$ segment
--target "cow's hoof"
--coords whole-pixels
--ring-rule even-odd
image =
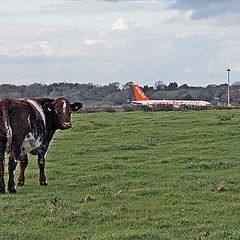
[[[40,181],[40,185],[43,186],[47,186],[48,185],[47,181]]]
[[[17,192],[15,188],[11,189],[8,189],[9,193],[16,193]]]
[[[24,186],[24,181],[18,181],[17,186]]]

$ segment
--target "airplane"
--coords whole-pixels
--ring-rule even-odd
[[[133,84],[133,87],[136,100],[131,102],[132,105],[141,105],[150,106],[150,107],[154,105],[173,105],[174,107],[187,106],[211,106],[211,103],[206,101],[200,100],[159,100],[150,100],[142,90],[137,84]]]

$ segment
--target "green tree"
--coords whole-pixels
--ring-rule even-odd
[[[164,89],[167,91],[173,91],[177,89],[178,88],[178,84],[175,82],[170,82],[169,85]]]

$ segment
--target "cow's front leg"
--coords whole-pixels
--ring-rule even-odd
[[[16,188],[14,178],[15,171],[17,164],[17,158],[15,157],[16,155],[11,153],[9,159],[9,163],[8,167],[9,173],[8,190],[11,193],[16,193]]]
[[[5,150],[4,145],[1,141],[0,146],[0,193],[5,193],[5,189],[4,174],[4,154]]]
[[[38,154],[38,158],[39,174],[39,181],[40,185],[47,186],[45,185],[49,185],[47,184],[47,180],[46,178],[44,168],[45,170],[45,152],[41,152],[39,153]]]
[[[20,160],[20,173],[18,179],[18,181],[17,185],[19,186],[23,186],[25,182],[25,178],[24,174],[25,170],[28,165],[28,159],[27,155],[25,155],[21,157]]]

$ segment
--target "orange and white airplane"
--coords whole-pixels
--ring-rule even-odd
[[[159,105],[172,105],[176,107],[179,107],[184,105],[187,106],[209,106],[212,104],[206,101],[200,100],[150,100],[145,94],[140,87],[136,84],[134,84],[133,87],[136,100],[135,101],[131,101],[131,104],[136,105],[144,105],[148,106]]]

